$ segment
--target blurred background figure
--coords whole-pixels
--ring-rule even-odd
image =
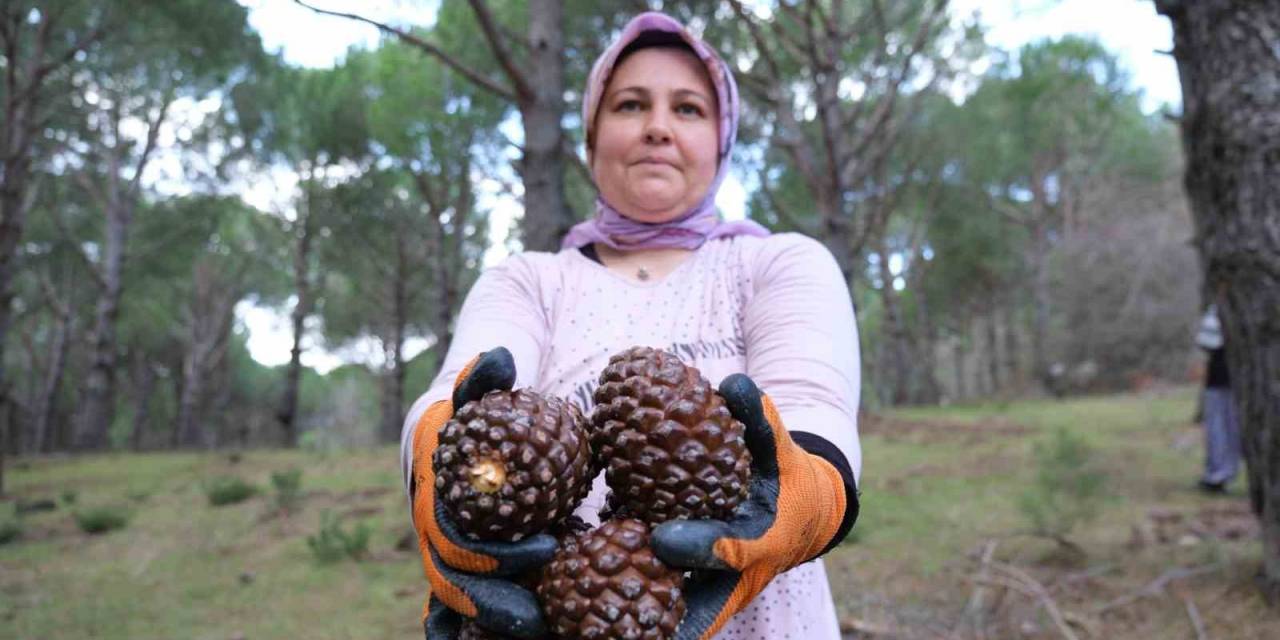
[[[1240,437],[1236,411],[1231,397],[1230,378],[1227,366],[1221,325],[1215,305],[1210,305],[1203,316],[1196,338],[1197,345],[1207,351],[1209,356],[1203,394],[1203,421],[1205,432],[1205,469],[1198,486],[1204,491],[1214,493],[1225,493],[1226,486],[1237,474],[1241,453]]]

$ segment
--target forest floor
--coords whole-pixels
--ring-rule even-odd
[[[825,560],[843,627],[849,638],[1280,638],[1280,614],[1267,609],[1252,584],[1261,551],[1240,479],[1226,496],[1204,496],[1193,487],[1202,456],[1200,432],[1191,421],[1195,390],[1185,388],[1127,395],[899,411],[863,419],[864,474],[861,517],[852,537]],[[420,614],[425,585],[416,551],[396,548],[408,525],[395,450],[388,448],[355,452],[251,451],[235,454],[146,454],[29,458],[9,462],[9,501],[0,504],[0,522],[22,505],[43,501],[50,509],[23,514],[19,539],[0,545],[0,638],[421,638]],[[1067,535],[1078,550],[1026,533],[1032,525],[1019,506],[1036,477],[1036,448],[1060,428],[1078,436],[1095,450],[1087,464],[1103,473],[1104,491],[1097,514]],[[361,522],[372,530],[367,552],[359,559],[320,563],[308,544],[326,512],[341,519],[348,532]],[[258,485],[258,495],[238,504],[211,507],[205,493],[214,478],[231,475]],[[103,534],[83,534],[73,516],[105,504],[130,515],[126,528]],[[301,497],[289,513],[277,507],[270,475],[288,469],[302,469]]]

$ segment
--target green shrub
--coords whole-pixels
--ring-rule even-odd
[[[301,495],[300,489],[302,473],[301,469],[291,469],[284,471],[280,471],[271,473],[271,482],[275,492],[275,501],[277,508],[283,511],[291,511],[296,505]]]
[[[1032,533],[1053,539],[1062,545],[1080,550],[1066,538],[1076,527],[1093,519],[1098,514],[1105,496],[1105,477],[1099,468],[1096,452],[1084,439],[1065,430],[1058,430],[1049,442],[1037,444],[1033,450],[1037,471],[1035,480],[1020,497],[1019,508],[1032,525]]]
[[[125,527],[129,519],[129,513],[122,507],[111,505],[101,505],[75,511],[74,517],[81,530],[91,534],[103,533]]]
[[[20,516],[28,514],[46,512],[56,510],[57,504],[54,500],[46,498],[36,498],[32,499],[19,499],[15,504],[14,508],[16,514]]]
[[[257,487],[238,477],[232,476],[222,476],[211,479],[205,486],[204,490],[211,506],[219,506],[237,503],[244,501],[257,493]]]
[[[6,516],[0,517],[0,545],[6,544],[17,540],[21,535],[23,530],[21,519],[15,516]]]
[[[321,513],[321,525],[318,534],[307,537],[307,543],[317,561],[324,563],[336,562],[348,557],[359,560],[367,551],[368,543],[372,530],[365,522],[357,523],[351,531],[347,531],[338,519],[328,511]]]
[[[62,492],[60,497],[65,506],[71,506],[76,503],[78,496],[78,491],[71,489],[67,489]]]

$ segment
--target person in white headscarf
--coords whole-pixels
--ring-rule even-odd
[[[1199,482],[1199,488],[1210,493],[1225,493],[1227,485],[1237,476],[1241,455],[1241,440],[1237,414],[1232,396],[1222,328],[1216,305],[1211,305],[1202,318],[1196,338],[1197,345],[1209,354],[1202,400],[1203,423],[1205,435],[1205,455],[1204,470]]]
[[[514,637],[535,638],[550,630],[533,595],[512,577],[547,563],[556,541],[542,533],[510,543],[477,542],[460,535],[436,499],[433,455],[440,430],[456,408],[492,389],[514,387],[559,397],[589,412],[600,374],[613,354],[638,344],[670,351],[717,386],[730,412],[744,424],[752,461],[751,495],[728,520],[668,521],[654,528],[650,547],[668,565],[700,572],[684,586],[687,608],[675,640],[804,638],[808,640],[840,640],[840,629],[821,556],[843,541],[858,517],[861,452],[857,431],[860,369],[856,321],[848,287],[834,258],[819,241],[793,233],[771,233],[751,221],[722,219],[714,198],[729,168],[740,107],[731,67],[707,44],[664,13],[645,13],[633,19],[594,65],[584,93],[583,114],[589,168],[598,193],[594,216],[568,232],[558,252],[523,252],[484,272],[468,294],[438,376],[410,410],[403,432],[401,460],[426,575],[432,589],[423,615],[428,638],[456,638],[466,624]],[[600,476],[576,514],[593,525],[607,500],[606,480]]]

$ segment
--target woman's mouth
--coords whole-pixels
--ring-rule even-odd
[[[674,163],[669,161],[658,158],[652,158],[650,157],[639,160],[636,164],[640,166],[662,166],[675,168]]]

